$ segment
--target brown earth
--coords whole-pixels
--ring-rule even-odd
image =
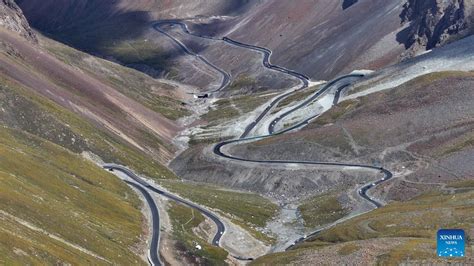
[[[51,0],[43,1],[35,0],[29,1],[17,0],[19,4],[34,27],[76,47],[111,56],[117,56],[111,49],[124,41],[137,40],[147,37],[156,38],[149,34],[151,21],[166,19],[185,19],[190,23],[192,30],[206,35],[229,36],[240,41],[267,47],[274,51],[272,62],[304,73],[315,79],[330,79],[337,75],[357,69],[366,68],[374,69],[398,62],[402,54],[413,45],[414,32],[440,32],[435,39],[443,39],[435,44],[420,41],[417,50],[439,46],[469,34],[471,26],[470,14],[472,7],[471,1],[451,0],[442,5],[430,2],[426,5],[409,4],[405,5],[398,0],[383,1],[367,0],[346,2],[326,0],[306,0],[295,2],[266,0],[262,1],[229,1],[211,0],[191,1],[123,0],[112,2],[96,1],[73,0],[60,3]],[[189,70],[193,68],[184,62],[178,62],[182,54],[161,43],[165,40],[161,38],[157,48],[161,50],[153,60],[161,62],[161,66],[153,66],[157,75],[174,76],[191,84],[210,84],[214,80],[185,77],[175,73],[170,69]],[[225,65],[231,64],[231,60],[222,56],[223,50],[212,45],[204,45],[203,49],[211,61]],[[427,23],[421,23],[422,19],[415,18],[418,14],[425,15]],[[241,72],[246,69],[243,65],[238,67]],[[462,35],[454,29],[462,28]],[[431,9],[436,15],[430,18]],[[194,42],[201,42],[196,37]]]
[[[474,75],[461,73],[452,73],[450,77],[437,78],[437,73],[420,78],[391,90],[377,93],[341,103],[301,131],[267,139],[246,145],[237,146],[232,149],[233,155],[256,159],[274,159],[311,160],[376,164],[382,165],[395,173],[409,170],[413,172],[406,178],[422,183],[450,183],[473,178],[474,169],[470,163],[474,158],[473,140],[474,124],[474,109],[472,108]],[[385,198],[398,200],[411,198],[429,187],[403,183],[395,179],[389,190],[382,193]],[[412,189],[397,189],[397,185],[409,185]],[[380,190],[389,185],[385,184]]]
[[[21,38],[4,31],[0,31],[2,43],[10,52],[19,55],[19,59],[3,53],[0,56],[2,75],[14,80],[40,94],[73,111],[103,127],[114,132],[117,136],[122,138],[137,148],[155,155],[164,163],[173,156],[174,149],[168,144],[179,129],[176,123],[165,118],[161,115],[146,108],[142,105],[120,93],[115,89],[96,79],[79,72],[63,63],[39,48],[25,42]],[[142,136],[146,132],[155,136],[156,143],[143,143]]]

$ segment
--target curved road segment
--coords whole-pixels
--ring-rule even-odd
[[[185,26],[181,23],[172,22],[166,21],[162,21],[164,22],[159,22],[153,25],[153,28],[169,38],[187,54],[195,57],[210,67],[218,72],[223,76],[221,85],[215,90],[202,93],[205,95],[209,95],[216,92],[220,91],[227,87],[230,83],[230,74],[208,61],[206,58],[201,56],[202,55],[197,54],[192,51],[185,45],[179,40],[174,37],[161,28],[162,25],[180,25],[187,34],[188,32]]]
[[[293,93],[294,91],[281,95],[272,101],[257,118],[256,120],[248,125],[239,139],[221,142],[214,147],[213,151],[217,155],[228,159],[255,163],[276,164],[292,164],[315,165],[322,165],[344,167],[354,167],[362,169],[374,170],[379,171],[384,174],[383,178],[373,183],[364,186],[358,190],[358,195],[378,208],[383,204],[367,195],[367,191],[383,182],[387,181],[393,177],[392,173],[384,168],[371,165],[330,162],[290,161],[292,160],[254,160],[232,156],[221,151],[222,147],[228,145],[246,141],[255,141],[277,135],[283,134],[306,125],[312,120],[320,115],[315,115],[289,128],[284,129],[275,133],[275,127],[283,118],[313,102],[330,89],[342,81],[348,80],[337,87],[333,103],[334,104],[338,103],[341,91],[352,83],[356,79],[363,77],[363,74],[349,74],[335,79],[331,81],[302,103],[281,115],[269,123],[268,135],[247,138],[248,135],[276,104]],[[221,39],[209,36],[197,35],[190,32],[186,24],[177,20],[168,20],[159,22],[154,25],[155,29],[169,37],[186,51],[189,51],[186,46],[160,28],[161,25],[178,25],[185,33],[193,36],[212,40],[223,41],[233,45],[257,51],[263,54],[263,65],[268,68],[277,71],[290,75],[298,79],[302,82],[302,86],[295,91],[308,87],[309,79],[306,75],[297,72],[283,67],[271,64],[270,59],[272,51],[266,48],[247,44],[236,41],[226,37]],[[206,60],[212,67],[216,67]],[[225,86],[218,89],[223,90]],[[191,52],[190,55],[196,55]],[[304,238],[298,241],[304,241]]]
[[[348,75],[342,76],[328,83],[319,90],[314,94],[298,105],[286,112],[281,115],[272,121],[269,125],[268,131],[270,135],[275,134],[274,130],[276,125],[283,119],[292,113],[299,109],[304,107],[313,102],[339,82],[348,79],[343,85],[339,86],[336,90],[335,98],[333,102],[333,105],[338,103],[341,90],[348,86],[354,81],[352,80],[364,77],[364,74],[350,74]],[[310,118],[311,120],[317,117],[317,115]]]
[[[219,38],[208,36],[194,34],[190,32],[186,24],[178,20],[166,20],[157,22],[153,26],[154,29],[168,37],[187,54],[197,58],[210,67],[223,75],[222,82],[218,89],[204,93],[207,95],[220,91],[227,87],[230,83],[230,74],[210,62],[205,58],[195,53],[188,48],[182,42],[171,35],[160,27],[164,25],[178,25],[185,33],[196,37],[219,41],[223,41],[232,45],[256,51],[263,54],[263,64],[266,68],[292,76],[300,80],[302,84],[300,88],[282,95],[273,100],[256,119],[256,120],[248,125],[242,135],[239,139],[221,142],[214,146],[213,152],[218,156],[232,160],[255,163],[274,164],[287,164],[320,165],[343,167],[351,167],[379,171],[384,174],[383,178],[370,184],[364,186],[358,190],[358,195],[372,204],[377,208],[381,207],[383,204],[367,195],[367,191],[385,181],[389,180],[394,176],[391,172],[384,168],[371,165],[331,162],[294,161],[290,160],[255,160],[238,157],[224,153],[221,149],[225,146],[242,142],[254,141],[286,133],[303,126],[320,115],[312,116],[289,128],[275,132],[275,127],[283,118],[313,102],[339,82],[348,79],[349,81],[344,82],[337,87],[333,104],[337,104],[341,91],[352,83],[356,79],[365,76],[361,74],[351,74],[340,77],[328,83],[321,89],[297,106],[279,116],[270,123],[268,130],[269,134],[267,135],[252,137],[246,137],[276,104],[296,91],[307,88],[309,84],[309,78],[305,75],[297,72],[277,65],[273,65],[270,61],[272,51],[266,48],[242,43],[231,39],[227,37]],[[153,234],[152,243],[150,249],[150,260],[156,265],[161,265],[159,259],[158,253],[159,231],[159,219],[158,212],[153,200],[149,201],[150,196],[142,186],[150,190],[175,201],[197,210],[212,220],[217,226],[218,230],[212,241],[212,245],[219,246],[219,241],[225,231],[225,226],[214,214],[203,208],[193,203],[184,200],[176,196],[154,187],[136,175],[129,169],[119,165],[109,164],[103,168],[121,171],[141,185],[141,186],[130,182],[126,182],[140,190],[145,197],[151,209],[155,209],[156,212],[154,216],[152,210],[153,224]],[[306,237],[298,239],[295,243],[302,242],[320,232],[322,230],[318,230]]]
[[[138,176],[132,171],[124,166],[113,164],[106,164],[102,167],[109,170],[120,171],[138,183],[140,185],[126,181],[129,184],[140,190],[140,192],[144,195],[151,210],[152,211],[153,227],[153,233],[152,242],[150,246],[150,258],[159,258],[158,252],[159,238],[159,232],[160,228],[158,210],[152,198],[145,189],[145,188],[165,197],[198,211],[213,221],[217,227],[217,231],[212,240],[212,245],[219,246],[221,238],[225,232],[226,229],[224,224],[216,215],[204,208],[198,205],[183,199],[177,196],[155,187]],[[154,260],[152,260],[155,265],[161,265]],[[156,211],[156,215],[153,214]]]
[[[303,85],[298,89],[302,89],[307,87],[309,83],[309,78],[305,75],[281,66],[275,65],[270,62],[272,51],[267,48],[243,43],[231,39],[227,37],[219,38],[209,36],[199,35],[190,32],[186,24],[178,20],[165,20],[157,22],[153,26],[153,28],[168,37],[176,44],[187,54],[198,58],[203,62],[223,75],[223,81],[220,87],[214,91],[210,91],[204,94],[209,94],[223,90],[226,87],[230,84],[230,74],[210,62],[205,58],[193,52],[179,40],[174,37],[160,27],[166,25],[179,26],[183,32],[191,36],[216,41],[222,41],[235,46],[256,51],[264,55],[262,62],[263,66],[269,69],[293,76],[301,81]],[[280,96],[282,99],[290,94],[290,93]]]
[[[330,82],[312,96],[302,103],[271,122],[268,129],[269,133],[268,135],[252,137],[242,137],[238,139],[221,142],[214,146],[213,152],[218,156],[233,160],[253,163],[272,164],[289,164],[312,165],[318,165],[342,167],[351,167],[370,170],[379,171],[384,174],[384,177],[372,183],[366,185],[359,189],[357,192],[360,197],[374,205],[376,209],[384,205],[375,199],[367,195],[368,191],[378,185],[391,179],[393,175],[390,171],[384,168],[371,165],[331,162],[298,161],[288,160],[255,160],[238,157],[224,153],[222,150],[223,147],[228,145],[251,141],[256,141],[274,136],[283,134],[306,125],[312,120],[320,115],[315,115],[289,128],[287,128],[278,132],[274,132],[274,128],[276,125],[282,118],[314,101],[325,92],[340,81],[346,79],[351,79],[363,77],[361,74],[352,74],[350,75],[342,76]],[[337,104],[341,91],[349,85],[350,83],[345,82],[337,87],[333,104]],[[312,233],[305,237],[300,238],[287,248],[288,249],[300,242],[303,242],[321,232],[323,228]],[[256,122],[251,123],[247,129],[250,132],[264,116],[260,115]],[[268,106],[273,106],[282,99],[277,98]],[[266,114],[271,108],[267,107],[264,112]]]
[[[359,195],[366,200],[371,203],[377,208],[382,206],[382,202],[379,202],[367,195],[367,191],[375,186],[392,178],[394,176],[391,172],[384,168],[371,165],[345,163],[331,162],[294,161],[290,160],[255,160],[238,157],[224,153],[222,150],[223,147],[228,145],[251,141],[255,141],[274,136],[280,135],[301,127],[307,124],[320,115],[315,115],[289,128],[287,128],[278,132],[274,132],[275,125],[281,120],[283,116],[281,116],[271,122],[268,135],[243,138],[221,142],[214,146],[213,152],[218,156],[233,160],[255,163],[272,164],[292,164],[315,165],[319,165],[345,167],[353,167],[371,170],[377,170],[384,174],[383,178],[375,182],[362,187],[358,192]],[[283,114],[286,116],[293,112],[294,112],[315,100],[338,82],[348,78],[361,77],[364,75],[358,74],[350,74],[338,78],[330,82],[316,93],[301,104]],[[337,103],[340,91],[348,86],[348,83],[344,83],[337,87],[334,102]],[[275,99],[270,105],[274,105],[280,99]],[[259,121],[251,123],[255,126]]]
[[[140,191],[140,192],[144,197],[148,204],[152,215],[152,239],[150,245],[149,254],[148,258],[151,265],[160,266],[162,265],[159,254],[158,250],[160,235],[160,229],[159,214],[158,209],[153,199],[146,189],[139,185],[132,182],[124,181],[129,185],[135,188]]]

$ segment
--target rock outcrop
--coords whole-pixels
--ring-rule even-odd
[[[472,33],[474,24],[472,20],[474,0],[408,0],[404,6],[404,10],[400,16],[403,23],[411,23],[401,35],[404,35],[404,42],[409,54],[414,54],[419,51],[424,49],[428,50],[448,43],[466,36]]]
[[[22,11],[13,0],[0,0],[0,27],[6,28],[8,30],[16,32],[27,39],[33,42],[37,42],[36,36],[30,27],[25,17],[24,16]]]

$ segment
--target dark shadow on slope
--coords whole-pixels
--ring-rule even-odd
[[[146,31],[150,29],[154,19],[148,11],[130,11],[118,6],[119,1],[89,0],[85,1],[77,0],[70,0],[59,3],[55,1],[25,0],[15,0],[21,8],[31,25],[51,38],[83,51],[109,59],[115,60],[122,64],[139,70],[156,77],[168,72],[171,68],[174,60],[186,54],[178,49],[163,50],[157,45],[153,46],[151,42],[146,44],[143,37]],[[231,1],[224,9],[223,13],[229,13],[239,8],[244,1]],[[136,46],[126,44],[138,40],[139,42],[135,44],[142,47],[146,45],[145,53],[134,53]],[[193,50],[197,54],[203,50]],[[157,31],[157,36],[161,35]]]
[[[92,0],[84,1],[75,0],[65,1],[59,4],[54,1],[47,2],[26,0],[16,0],[31,25],[51,38],[85,52],[107,58],[112,57],[126,66],[148,65],[154,69],[154,74],[158,75],[169,67],[169,60],[180,54],[176,53],[162,53],[157,48],[157,53],[145,55],[144,60],[139,60],[140,54],[135,59],[128,54],[118,53],[116,47],[122,42],[136,39],[143,35],[152,19],[148,12],[138,11],[128,11],[120,9],[117,5],[117,1]]]
[[[409,49],[415,42],[415,39],[413,38],[412,27],[408,26],[396,34],[396,41],[399,43],[404,45],[405,49]]]
[[[342,7],[343,11],[344,10],[350,7],[358,2],[358,0],[343,0]]]
[[[410,48],[415,42],[419,42],[428,50],[435,48],[448,42],[462,38],[472,34],[471,25],[466,18],[466,8],[464,2],[460,1],[459,5],[455,4],[455,1],[449,1],[445,4],[440,4],[435,0],[409,0],[403,6],[403,10],[400,15],[401,23],[410,23],[407,27],[397,35],[397,42],[404,44],[406,49]]]
[[[41,1],[21,0],[16,0],[18,4],[22,9],[29,22],[37,29],[78,48],[89,50],[93,50],[100,49],[103,44],[111,43],[139,36],[145,31],[142,26],[147,24],[151,19],[147,12],[133,11],[129,12],[122,10],[117,6],[117,1],[110,1],[94,0],[82,1],[76,0],[68,1],[58,4],[54,1],[45,2],[44,5]]]
[[[228,1],[228,5],[222,10],[222,14],[220,15],[238,15],[245,12],[247,10],[252,7],[254,1],[248,0],[236,0],[232,1]]]

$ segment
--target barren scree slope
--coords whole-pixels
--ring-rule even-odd
[[[275,52],[274,62],[302,72],[316,79],[329,79],[339,74],[349,72],[357,68],[378,68],[400,60],[400,55],[410,56],[427,47],[430,49],[471,33],[472,0],[428,1],[412,0],[408,1],[392,0],[386,1],[364,0],[354,2],[326,0],[280,1],[267,0],[261,1],[221,1],[217,0],[183,1],[124,0],[116,1],[60,1],[18,0],[28,19],[34,26],[58,39],[72,44],[77,47],[121,59],[127,63],[134,62],[121,54],[123,41],[131,42],[138,41],[134,47],[143,48],[142,39],[149,37],[150,23],[157,20],[170,19],[183,19],[189,21],[190,28],[205,35],[228,36],[247,43],[268,47]],[[145,58],[159,60],[163,65],[157,66],[147,60],[142,60],[145,65],[149,65],[161,72],[169,73],[178,64],[174,61],[178,54],[161,42],[154,47],[159,49],[152,54],[145,53]],[[209,59],[224,66],[230,62],[219,54],[210,55]],[[200,45],[204,50],[209,49],[205,43]],[[210,82],[201,80],[202,85]],[[179,79],[186,80],[186,76]],[[410,52],[404,52],[408,48]]]

